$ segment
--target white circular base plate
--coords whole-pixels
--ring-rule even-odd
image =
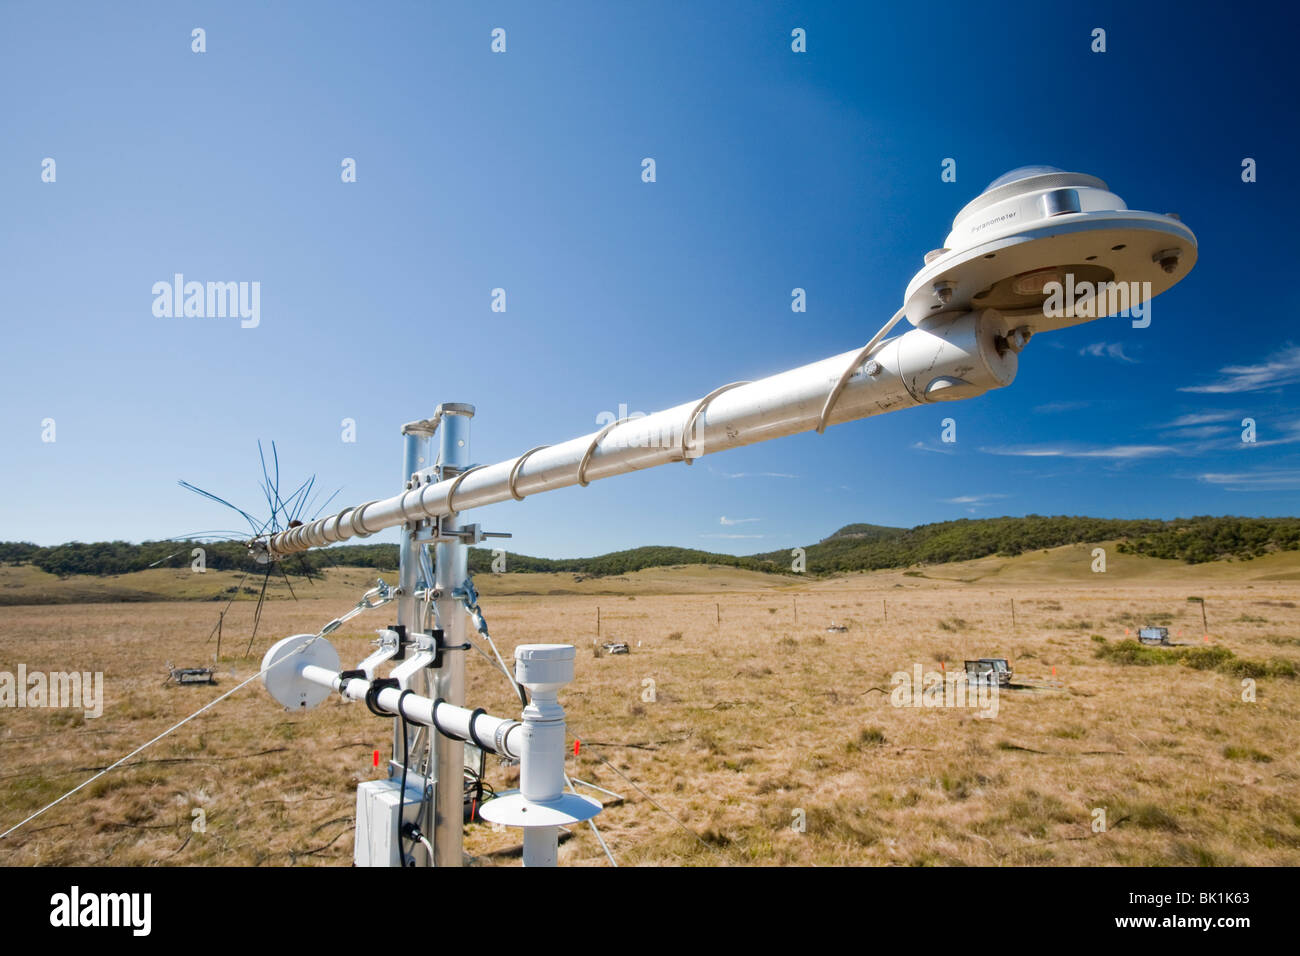
[[[308,681],[299,676],[302,666],[313,665],[337,672],[340,666],[337,652],[329,641],[322,637],[316,638],[311,634],[300,634],[284,638],[268,649],[262,661],[263,681],[269,693],[288,710],[310,709],[328,697],[332,691],[328,688]],[[306,643],[306,648],[294,653]]]
[[[564,793],[557,800],[544,804],[527,801],[518,790],[503,793],[481,805],[478,815],[489,822],[524,828],[569,825],[585,821],[597,815],[603,808],[601,803],[591,798],[571,793]]]
[[[1045,316],[1040,302],[1030,299],[1023,310],[1008,302],[998,302],[996,284],[1011,277],[1054,267],[1079,273],[1079,278],[1102,272],[1116,283],[1138,283],[1142,301],[1163,292],[1184,277],[1196,263],[1197,247],[1193,235],[1181,222],[1155,214],[1126,210],[1113,212],[1064,215],[1043,220],[1020,232],[961,250],[954,250],[931,260],[910,282],[905,295],[907,317],[915,326],[939,314],[994,308],[1006,315],[1022,317],[1033,332],[1046,331],[1083,323],[1089,318],[1053,318]],[[1166,273],[1152,256],[1169,247],[1181,249],[1181,257],[1173,273]],[[948,283],[952,292],[947,302],[940,304],[933,291],[935,283]]]

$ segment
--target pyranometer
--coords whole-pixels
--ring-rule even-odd
[[[992,309],[1018,320],[1031,333],[1070,326],[1102,316],[1044,314],[1051,283],[1070,288],[1125,283],[1129,295],[1125,302],[1136,305],[1168,289],[1189,272],[1198,257],[1195,235],[1174,216],[1132,210],[1099,178],[1040,165],[1020,167],[999,177],[958,213],[943,248],[927,254],[924,267],[906,287],[905,314],[914,325],[931,325],[927,320],[949,313]]]

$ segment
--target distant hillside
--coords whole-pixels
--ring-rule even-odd
[[[909,529],[861,523],[847,525],[832,534],[820,543],[824,543],[833,539],[848,538],[873,541],[895,539],[907,533]]]
[[[1168,521],[1032,515],[1028,516],[960,520],[919,526],[908,530],[871,525],[848,525],[819,543],[806,547],[808,570],[818,572],[875,570],[972,560],[991,555],[1011,557],[1027,552],[1073,544],[1120,540],[1119,551],[1155,557],[1174,558],[1191,563],[1221,559],[1255,557],[1269,552],[1300,549],[1300,518],[1263,519],[1228,517],[1200,517]],[[778,551],[754,556],[775,563],[789,562],[789,551]]]
[[[262,567],[249,557],[244,546],[236,542],[171,541],[134,543],[118,541],[89,543],[74,542],[45,548],[28,543],[0,542],[0,565],[29,564],[54,575],[121,575],[156,567],[188,567],[193,549],[203,548],[206,569],[256,572]],[[648,546],[591,557],[551,559],[509,553],[507,559],[510,572],[571,572],[597,576],[623,574],[647,568],[681,565],[719,565],[754,571],[789,572],[789,559],[783,560],[779,565],[752,557],[728,555],[678,547]],[[280,563],[290,575],[307,575],[332,567],[358,567],[392,570],[399,564],[397,544],[341,545],[294,555]],[[483,573],[489,571],[494,557],[489,549],[470,548],[470,572]]]
[[[1198,517],[1168,521],[1032,515],[944,522],[906,529],[868,524],[850,524],[805,549],[807,571],[812,574],[889,569],[973,560],[992,555],[1007,557],[1071,544],[1116,541],[1119,552],[1196,563],[1228,559],[1247,559],[1274,552],[1300,550],[1300,518]],[[27,543],[0,543],[0,564],[31,565],[53,575],[120,575],[157,567],[184,567],[190,563],[192,549],[203,547],[207,569],[253,571],[259,568],[237,542],[164,541],[136,544],[118,541],[40,547]],[[648,568],[687,565],[711,565],[774,573],[791,574],[791,552],[785,549],[745,557],[670,546],[648,546],[591,557],[551,559],[508,553],[510,572],[566,572],[597,576],[623,574]],[[338,546],[304,553],[281,562],[286,573],[304,575],[335,566],[393,570],[398,562],[396,544]],[[470,551],[470,570],[477,574],[491,570],[492,551],[475,548]]]

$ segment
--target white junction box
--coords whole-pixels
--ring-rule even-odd
[[[357,788],[356,829],[354,843],[354,865],[368,867],[398,867],[403,865],[399,847],[404,843],[407,856],[414,856],[418,865],[427,865],[427,851],[418,840],[399,840],[397,820],[399,812],[401,779],[365,781]],[[405,805],[402,811],[404,824],[417,822],[425,783],[421,775],[410,773],[407,778]]]

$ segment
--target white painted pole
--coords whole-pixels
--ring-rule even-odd
[[[398,701],[402,700],[401,713],[411,722],[428,727],[438,726],[450,733],[463,737],[470,737],[470,720],[474,721],[474,735],[489,751],[511,758],[520,759],[524,745],[522,725],[519,721],[482,714],[475,719],[471,709],[446,703],[437,703],[431,698],[412,693],[402,699],[403,691],[390,687],[380,691],[374,699],[378,708],[394,716],[398,716]],[[305,681],[337,691],[352,700],[363,701],[370,687],[370,682],[361,678],[342,681],[338,672],[316,665],[303,665],[297,671]]]
[[[523,711],[523,753],[520,764],[520,793],[526,801],[538,804],[554,803],[562,797],[564,789],[565,714],[558,702],[558,690],[573,679],[575,650],[572,645],[541,644],[520,646],[516,651],[516,680],[529,691],[530,701]],[[523,863],[525,867],[556,866],[558,862],[558,826],[525,827],[523,845]]]

